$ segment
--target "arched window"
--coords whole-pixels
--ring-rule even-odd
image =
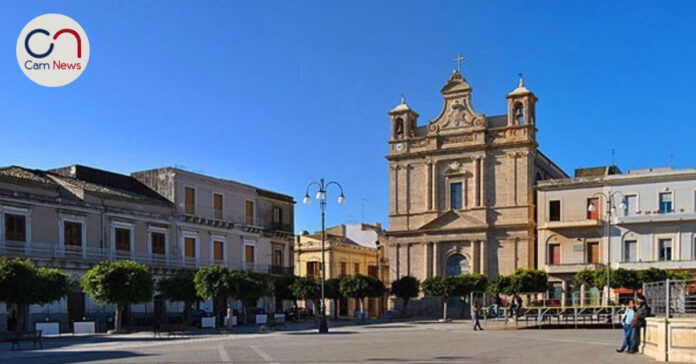
[[[514,113],[514,117],[518,124],[519,125],[523,125],[524,123],[524,107],[521,103],[517,103],[515,104]]]
[[[396,119],[395,128],[395,135],[398,136],[402,136],[404,132],[404,123],[402,118],[398,118]]]
[[[446,276],[455,276],[469,272],[469,266],[468,261],[462,254],[456,254],[449,257],[447,261],[446,268]]]

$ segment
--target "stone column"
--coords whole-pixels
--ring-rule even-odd
[[[480,269],[481,269],[480,273],[484,275],[487,275],[487,240],[483,240],[479,242],[481,247],[480,250]]]
[[[486,191],[485,165],[485,160],[486,159],[483,158],[479,159],[480,171],[480,183],[480,206],[485,206],[486,204],[486,196],[485,189]]]
[[[479,158],[474,158],[473,161],[473,181],[474,201],[474,206],[480,206],[479,180],[479,168],[478,170],[479,162]]]
[[[432,188],[432,184],[433,180],[432,175],[432,162],[427,160],[426,165],[426,173],[425,194],[424,194],[426,201],[426,210],[430,211],[433,209]]]
[[[431,192],[432,192],[430,196],[432,200],[431,202],[431,206],[433,210],[439,210],[438,193],[437,167],[437,163],[432,161],[431,166]]]
[[[395,261],[396,259],[395,265],[396,275],[395,279],[399,279],[401,277],[400,266],[400,246],[399,244],[395,244]]]
[[[433,255],[432,268],[432,275],[433,277],[438,275],[439,273],[439,263],[438,265],[439,257],[439,253],[438,244],[439,243],[436,242],[432,243],[433,247],[433,252],[432,257]]]
[[[430,243],[426,242],[422,242],[423,252],[423,270],[422,279],[425,279],[429,277],[429,264],[430,260],[429,253],[429,247]]]
[[[480,246],[479,241],[471,241],[472,272],[480,273],[481,271],[480,250]]]
[[[411,244],[406,244],[406,275],[411,275],[411,265],[410,267],[411,260],[410,262],[411,254]]]

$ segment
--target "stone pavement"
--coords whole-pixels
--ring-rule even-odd
[[[75,362],[128,363],[248,363],[366,362],[451,363],[457,362],[498,363],[650,363],[654,361],[640,355],[619,354],[614,351],[620,345],[621,331],[604,329],[584,330],[490,330],[473,332],[469,322],[438,323],[431,321],[418,321],[357,325],[343,325],[331,327],[329,335],[318,335],[314,329],[262,333],[242,333],[215,335],[203,334],[185,338],[153,339],[151,335],[139,334],[114,336],[84,341],[67,339],[64,345],[52,344],[63,339],[51,339],[45,350],[14,352],[0,351],[0,363],[71,363]]]

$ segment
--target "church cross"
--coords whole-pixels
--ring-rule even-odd
[[[460,72],[461,70],[461,64],[464,59],[464,57],[463,57],[458,53],[456,58],[453,60],[456,62],[457,66],[457,72]]]

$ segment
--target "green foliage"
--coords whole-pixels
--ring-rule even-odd
[[[512,294],[511,288],[511,280],[510,276],[499,275],[491,282],[489,286],[489,290],[494,293],[501,294]]]
[[[35,293],[35,295],[32,303],[39,304],[47,304],[58,300],[66,296],[71,291],[71,284],[66,274],[55,268],[49,268],[41,267],[36,269],[36,273],[32,287]]]
[[[325,297],[329,299],[340,299],[344,297],[340,290],[340,279],[336,278],[332,278],[325,281]]]
[[[37,268],[28,260],[23,260],[16,258],[5,258],[0,261],[0,301],[17,304],[47,304],[58,300],[66,296],[70,289],[70,283],[66,274],[54,268]]]
[[[548,275],[543,271],[531,269],[523,269],[519,268],[510,277],[510,291],[513,293],[524,293],[545,292],[548,288]]]
[[[455,277],[456,281],[456,289],[455,296],[467,298],[471,292],[478,291],[485,291],[489,284],[489,281],[487,277],[481,274],[475,273],[468,274],[463,274]]]
[[[181,271],[169,277],[159,280],[156,285],[157,289],[165,299],[172,301],[182,301],[188,303],[192,303],[199,299],[199,298],[194,281],[194,273],[191,271]]]
[[[634,290],[638,289],[642,286],[637,271],[621,268],[611,271],[611,288],[626,288]]]
[[[370,279],[371,277],[366,276],[361,274],[356,274],[351,276],[346,276],[341,279],[339,285],[339,292],[346,297],[361,299],[369,296],[375,293],[371,290],[374,288]]]
[[[277,301],[288,300],[293,300],[296,298],[291,288],[291,286],[297,277],[290,275],[283,275],[276,277],[273,281],[273,295]]]
[[[194,284],[198,295],[204,299],[213,300],[230,296],[230,290],[229,283],[230,271],[226,268],[219,265],[214,265],[212,266],[199,268],[199,269],[194,276]]]
[[[668,276],[670,280],[689,280],[693,277],[691,273],[687,271],[668,271]]]
[[[420,283],[415,277],[409,276],[404,276],[392,282],[390,292],[393,295],[405,301],[418,296],[420,289]]]
[[[232,271],[230,275],[230,293],[237,293],[231,296],[237,297],[242,300],[247,301],[255,301],[269,292],[269,285],[266,276],[257,273],[246,271]]]
[[[367,297],[382,297],[385,293],[386,289],[382,281],[375,277],[370,276],[366,276],[368,283],[368,292]]]
[[[586,285],[588,287],[595,287],[595,282],[596,274],[594,270],[585,269],[576,273],[573,278],[573,285],[576,286]]]
[[[592,285],[594,287],[601,289],[606,286],[607,278],[607,269],[605,268],[601,268],[603,269],[599,269],[594,272],[594,281]],[[612,278],[613,276],[613,270],[612,273]],[[613,281],[612,284],[613,286]]]
[[[421,284],[421,288],[424,293],[425,294],[432,297],[437,297],[444,301],[448,298],[456,296],[457,290],[457,278],[449,276],[436,276],[424,280]]]
[[[290,288],[294,296],[301,299],[310,300],[319,300],[321,297],[321,290],[320,283],[311,277],[298,277],[292,284]]]
[[[104,261],[96,265],[86,272],[80,283],[83,289],[93,300],[99,304],[116,304],[123,306],[133,303],[141,303],[150,301],[153,295],[154,287],[152,276],[147,267],[130,260],[119,260],[114,262]]]
[[[667,271],[653,267],[646,270],[639,271],[638,273],[639,281],[642,283],[648,283],[658,281],[663,281],[667,279],[668,275]]]

